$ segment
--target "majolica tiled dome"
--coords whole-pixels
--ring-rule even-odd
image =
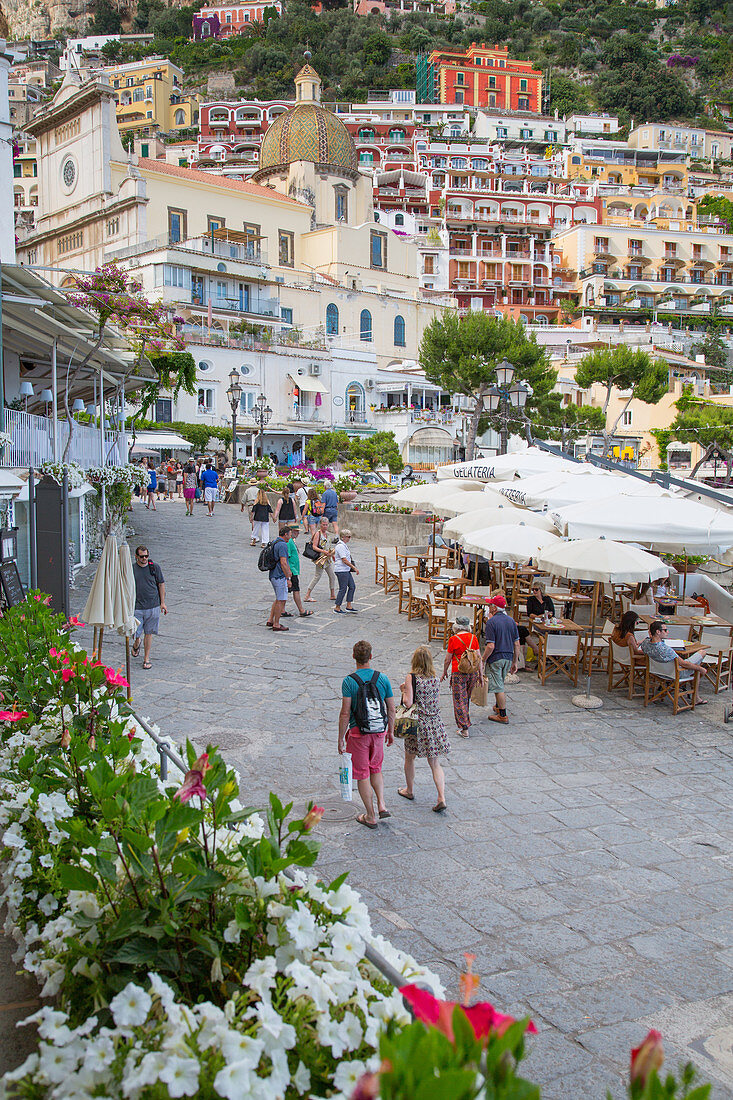
[[[357,171],[357,156],[353,139],[340,119],[319,104],[321,79],[310,65],[306,63],[295,79],[298,100],[295,106],[277,117],[265,134],[261,146],[258,171],[255,176],[286,166],[295,161],[305,161],[351,172]]]

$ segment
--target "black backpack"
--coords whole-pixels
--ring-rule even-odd
[[[277,566],[277,560],[274,551],[274,540],[270,540],[261,550],[258,560],[258,567],[260,571],[269,573]]]
[[[388,725],[387,710],[385,702],[378,690],[377,683],[380,673],[375,671],[370,679],[365,681],[354,675],[349,676],[357,685],[357,692],[352,708],[355,716],[356,724],[360,734],[380,734],[386,732]]]

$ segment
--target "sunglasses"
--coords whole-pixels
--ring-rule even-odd
[[[136,557],[142,560],[146,560],[150,557],[149,556],[148,554],[137,554]]]

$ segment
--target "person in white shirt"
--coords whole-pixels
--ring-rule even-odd
[[[334,609],[334,613],[356,613],[357,609],[353,608],[352,603],[355,590],[354,574],[360,573],[352,558],[350,548],[351,532],[345,528],[340,534],[340,539],[334,548],[334,570],[339,586]],[[340,607],[346,596],[346,609]]]

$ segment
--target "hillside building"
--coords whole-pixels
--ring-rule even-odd
[[[121,135],[136,134],[151,136],[159,132],[169,133],[193,127],[198,123],[198,96],[183,91],[184,71],[165,58],[157,57],[138,62],[108,66],[104,71],[112,88],[116,106],[116,118]]]
[[[420,55],[417,62],[417,97],[424,103],[442,103],[493,108],[501,110],[540,113],[542,106],[543,75],[528,62],[509,58],[507,47],[489,47],[482,43],[471,45],[465,52],[434,50],[428,57]]]
[[[217,5],[205,6],[193,15],[193,39],[198,42],[208,38],[223,39],[246,32],[254,24],[263,22],[266,8],[281,15],[283,11],[281,0],[275,0],[271,3],[267,0],[245,0],[237,5]]]

